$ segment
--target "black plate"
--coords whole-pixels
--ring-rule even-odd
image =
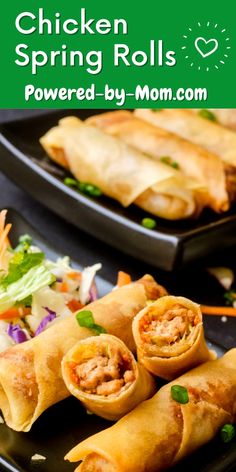
[[[37,199],[51,209],[85,231],[113,246],[133,256],[164,270],[172,270],[176,267],[203,257],[223,248],[232,246],[236,241],[236,215],[233,211],[221,217],[215,215],[210,211],[205,211],[198,221],[170,222],[158,218],[158,229],[151,231],[146,229],[139,223],[147,214],[133,205],[124,210],[119,204],[111,199],[104,197],[94,200],[79,193],[63,184],[65,172],[47,159],[44,152],[39,143],[39,138],[63,116],[70,114],[76,114],[84,118],[99,111],[89,110],[63,110],[6,124],[2,128],[2,133],[0,137],[0,149],[1,153],[0,168],[3,172]]]
[[[0,470],[16,472],[72,472],[76,466],[63,460],[64,455],[76,444],[87,437],[111,425],[111,423],[94,415],[88,415],[77,400],[71,397],[49,408],[36,422],[29,433],[16,433],[5,425],[0,425]],[[234,465],[236,458],[236,447],[235,443],[226,446],[220,442],[219,438],[217,438],[177,466],[172,470],[176,472],[218,472],[223,472],[234,470]],[[30,234],[33,238],[35,243],[40,246],[50,258],[55,259],[63,255],[50,246],[44,238],[13,210],[8,210],[8,220],[13,223],[11,238],[12,243],[16,244],[20,235],[26,233]],[[101,295],[107,293],[113,286],[98,276],[98,288]],[[47,460],[33,463],[30,458],[36,453],[45,456]],[[210,346],[215,348],[220,356],[226,350],[214,344]],[[222,325],[220,336],[224,337],[224,325]],[[76,261],[75,266],[79,265]]]

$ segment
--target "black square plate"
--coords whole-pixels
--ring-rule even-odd
[[[63,110],[24,119],[2,125],[0,139],[0,169],[8,176],[46,206],[72,223],[101,240],[135,257],[164,270],[170,270],[203,257],[223,248],[230,247],[236,243],[236,216],[235,209],[223,216],[214,215],[210,210],[206,210],[198,220],[174,222],[158,219],[157,229],[151,231],[143,227],[140,223],[143,217],[148,215],[133,205],[126,209],[122,208],[117,202],[104,196],[96,200],[83,195],[64,185],[63,180],[66,175],[64,171],[48,159],[39,143],[39,138],[63,116],[73,114],[84,118],[100,111],[86,110]]]

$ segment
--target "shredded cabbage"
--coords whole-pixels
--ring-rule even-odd
[[[48,285],[51,285],[55,280],[55,276],[47,270],[43,263],[30,269],[23,277],[12,284],[8,285],[6,289],[1,291],[0,296],[0,313],[4,312],[13,306],[17,302],[23,300],[36,291]]]

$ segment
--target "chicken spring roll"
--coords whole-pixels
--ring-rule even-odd
[[[84,461],[76,470],[76,472],[159,472],[168,468],[212,439],[224,424],[233,423],[236,419],[235,409],[236,401],[236,349],[233,349],[218,360],[205,363],[172,382],[162,387],[152,399],[145,401],[111,427],[90,437],[71,450],[65,458],[72,462]],[[183,394],[179,396],[173,395],[173,389],[176,393],[176,387]]]
[[[64,383],[61,372],[61,362],[63,357],[79,340],[84,339],[94,334],[93,330],[80,326],[73,314],[69,317],[60,321],[29,341],[11,347],[0,354],[0,407],[8,426],[18,431],[29,431],[36,419],[51,405],[67,397],[69,393]],[[136,282],[113,291],[101,299],[87,305],[86,310],[91,310],[95,323],[103,327],[108,332],[121,338],[130,349],[134,351],[135,347],[132,331],[132,318],[145,306],[148,299],[163,293],[163,288],[158,286],[149,275]]]
[[[200,116],[210,120],[218,122],[221,125],[234,131],[236,131],[236,109],[189,109],[189,112],[192,112]]]
[[[78,398],[85,406],[89,411],[109,420],[116,420],[120,418],[130,411],[141,402],[151,397],[155,392],[155,382],[152,376],[140,365],[136,361],[132,353],[120,339],[111,335],[105,334],[98,336],[94,336],[81,341],[72,348],[64,357],[62,363],[62,374],[66,385],[71,394]]]
[[[203,205],[207,205],[217,212],[226,211],[229,207],[229,196],[227,192],[227,188],[226,175],[223,162],[214,154],[174,134],[135,117],[133,113],[123,110],[108,112],[90,117],[87,122],[102,129],[111,134],[123,140],[128,144],[145,153],[155,160],[157,160],[179,168],[180,171],[188,177],[196,180],[205,191],[198,192],[198,198],[203,201]]]
[[[151,123],[168,131],[175,133],[188,140],[206,149],[210,152],[214,153],[220,157],[222,161],[233,166],[236,166],[236,133],[219,125],[219,124],[201,117],[183,109],[164,109],[155,111],[150,109],[135,109],[135,115]]]
[[[174,169],[159,162],[154,162],[144,154],[134,149],[118,139],[105,133],[101,130],[83,123],[75,117],[70,117],[60,121],[59,126],[50,130],[40,141],[42,145],[50,157],[60,163],[62,153],[69,169],[76,178],[83,182],[88,182],[99,187],[104,194],[118,200],[125,208],[133,203],[156,216],[172,220],[186,218],[192,215],[196,209],[196,203],[194,199],[194,195],[186,178]],[[59,159],[56,158],[59,145]],[[60,133],[60,140],[57,139]]]
[[[166,296],[161,299],[144,308],[133,320],[133,333],[137,348],[139,362],[143,364],[145,368],[154,374],[167,380],[171,380],[199,364],[207,361],[215,355],[208,350],[204,337],[202,316],[199,305],[183,297]]]

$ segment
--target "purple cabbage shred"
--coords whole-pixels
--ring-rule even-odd
[[[44,331],[48,324],[49,323],[53,321],[56,317],[56,312],[47,307],[43,307],[46,311],[48,313],[41,321],[36,331],[35,332],[35,336],[39,335],[40,333]]]
[[[15,343],[22,343],[28,340],[26,333],[23,330],[18,324],[14,325],[10,323],[9,322],[7,329],[7,334],[13,339]]]

